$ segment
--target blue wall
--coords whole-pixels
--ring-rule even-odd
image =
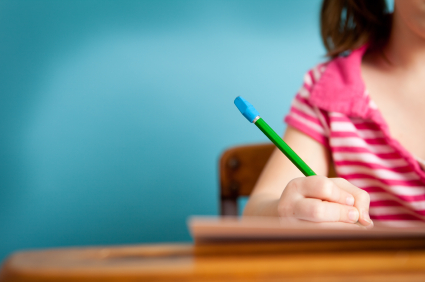
[[[242,95],[252,102],[276,131],[283,132],[282,118],[289,107],[292,97],[301,84],[304,72],[325,58],[319,35],[318,19],[320,0],[276,1],[225,0],[221,1],[86,1],[1,1],[0,6],[0,260],[14,250],[60,246],[137,243],[142,242],[190,241],[185,221],[192,214],[215,215],[218,210],[217,160],[223,150],[231,145],[266,141],[265,137],[239,114],[233,103],[235,96]]]

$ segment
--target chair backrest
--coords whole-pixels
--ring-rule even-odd
[[[271,142],[267,144],[259,144],[239,146],[228,149],[221,156],[219,165],[220,183],[220,215],[238,215],[238,198],[241,196],[249,196],[253,189],[259,176],[275,147]]]
[[[238,198],[241,196],[249,196],[251,193],[263,169],[275,147],[272,143],[265,143],[263,144],[258,144],[238,146],[227,149],[221,156],[219,165],[220,183],[220,215],[238,215]],[[333,162],[331,162],[329,168],[328,177],[337,177]]]

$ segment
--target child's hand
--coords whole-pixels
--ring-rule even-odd
[[[369,214],[369,209],[370,199],[369,194],[361,189],[354,186],[344,179],[340,178],[327,178],[323,176],[312,176],[308,177],[297,178],[290,181],[284,190],[279,201],[278,208],[279,217],[316,222],[337,222],[354,223],[359,222],[362,226],[373,227],[373,223],[370,219]]]

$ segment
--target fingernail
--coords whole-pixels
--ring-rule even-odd
[[[351,221],[356,222],[358,221],[359,215],[358,211],[355,209],[351,210],[350,210],[348,214],[348,217]]]
[[[346,204],[350,206],[353,206],[354,205],[354,201],[355,201],[353,196],[348,196],[346,199]]]
[[[363,220],[367,222],[373,226],[373,222],[370,218],[368,211],[363,211],[362,214]]]

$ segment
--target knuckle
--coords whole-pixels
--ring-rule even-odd
[[[298,186],[299,186],[301,180],[299,179],[301,178],[296,178],[291,180],[290,180],[287,185],[285,189],[286,190],[290,191],[294,191],[298,190]]]
[[[328,180],[328,178],[324,176],[318,175],[314,176],[313,176],[306,178],[309,179],[312,181],[315,181],[315,183],[322,183],[320,182]]]
[[[321,186],[325,185],[325,183],[329,181],[329,179],[325,177],[321,176],[318,176],[314,177],[315,184]],[[313,178],[312,179],[313,181]]]
[[[327,180],[328,181],[323,181],[322,185],[320,187],[322,188],[320,189],[321,195],[322,197],[328,199],[332,197],[333,191],[333,183],[331,181]]]
[[[315,220],[323,220],[325,215],[325,209],[323,205],[317,204],[313,204],[311,208],[311,217]]]
[[[341,182],[344,182],[345,184],[349,184],[350,182],[343,178],[337,177],[339,178],[334,178],[337,180]]]
[[[363,201],[369,203],[370,201],[370,197],[369,193],[365,192],[367,191],[361,190],[359,193],[358,199],[361,201]]]
[[[316,186],[318,190],[319,195],[322,199],[326,198],[327,199],[332,197],[333,189],[333,182],[328,179],[329,178],[323,177],[319,177],[321,178],[317,178]]]
[[[349,186],[354,187],[352,186],[356,187],[347,180],[343,178],[336,178],[334,179],[338,182],[335,182],[339,184],[337,185],[343,185],[345,187],[351,187]]]

